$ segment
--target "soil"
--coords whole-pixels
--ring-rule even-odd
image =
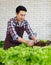
[[[36,46],[42,46],[40,47],[51,45],[51,41],[49,40],[46,41],[48,42],[44,42],[40,41],[33,45]]]

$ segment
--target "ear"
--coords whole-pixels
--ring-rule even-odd
[[[17,13],[16,14],[17,16]]]
[[[18,14],[19,13],[16,13],[16,17]]]

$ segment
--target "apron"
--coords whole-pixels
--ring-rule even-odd
[[[17,46],[21,44],[21,43],[16,40],[13,40],[13,39],[10,33],[8,33],[7,32],[6,37],[4,44],[4,48],[5,50],[11,47]],[[15,30],[17,34],[21,37],[23,37],[24,30],[24,26],[21,27],[15,26]]]

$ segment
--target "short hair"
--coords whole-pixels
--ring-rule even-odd
[[[27,10],[23,5],[22,7],[21,5],[16,8],[16,13],[20,13],[18,12],[23,11],[27,12]]]

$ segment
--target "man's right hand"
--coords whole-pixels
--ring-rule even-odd
[[[26,42],[27,46],[33,46],[34,45],[34,41],[32,40],[30,41],[28,41]]]
[[[29,41],[24,39],[20,37],[16,40],[20,42],[24,42],[24,43],[28,45],[26,46],[33,46],[34,45],[34,41],[32,40]]]

